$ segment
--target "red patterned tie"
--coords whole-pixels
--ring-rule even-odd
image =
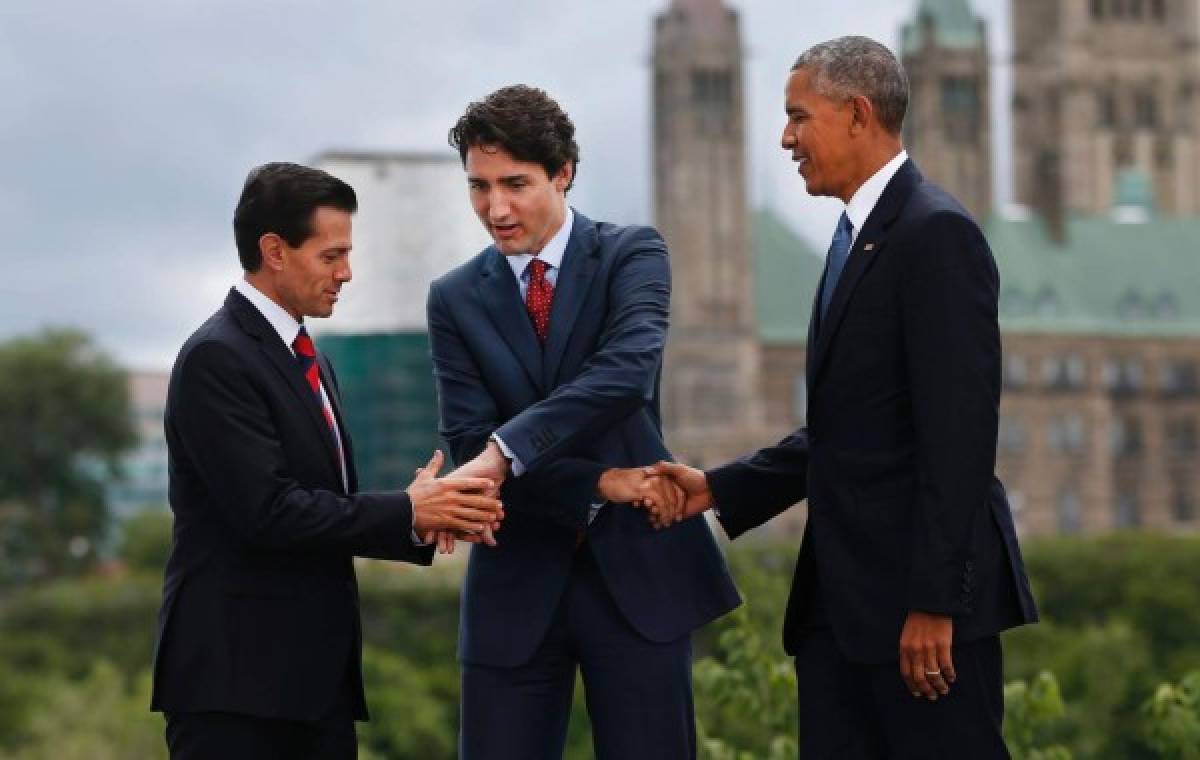
[[[526,307],[539,340],[544,343],[548,335],[550,314],[554,293],[553,287],[545,276],[547,265],[544,261],[534,258],[528,266],[529,278],[526,296]]]
[[[334,438],[336,448],[338,439],[335,430],[335,422],[329,409],[324,402],[321,391],[318,363],[316,360],[315,345],[302,325],[292,345],[305,377],[313,393]]]

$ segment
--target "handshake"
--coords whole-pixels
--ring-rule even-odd
[[[444,461],[441,451],[436,451],[427,465],[417,470],[415,479],[407,490],[413,506],[415,535],[427,543],[437,542],[440,553],[453,553],[456,540],[496,546],[495,532],[499,532],[504,513],[498,490],[509,472],[509,463],[495,443],[490,441],[481,454],[443,478],[436,478]],[[599,501],[625,503],[645,509],[654,528],[661,529],[701,513],[712,506],[712,497],[703,471],[678,463],[661,462],[646,467],[612,468],[602,474],[597,485]]]

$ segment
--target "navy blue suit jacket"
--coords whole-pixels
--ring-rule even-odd
[[[459,656],[466,662],[509,667],[527,661],[541,640],[568,579],[579,530],[586,529],[591,550],[621,613],[640,634],[652,641],[672,641],[737,606],[741,602],[706,522],[696,518],[659,532],[652,528],[645,512],[625,504],[607,504],[589,526],[588,517],[600,475],[606,468],[645,465],[669,457],[660,432],[659,385],[669,309],[670,275],[665,245],[655,229],[595,223],[577,212],[555,289],[548,340],[540,346],[508,262],[494,246],[434,282],[429,293],[428,317],[440,412],[440,430],[456,463],[470,461],[496,432],[527,469],[522,476],[508,479],[501,490],[507,514],[495,548],[472,546],[462,597]]]
[[[856,662],[896,661],[903,622],[911,609],[953,616],[955,642],[969,641],[1037,618],[1004,490],[993,474],[1001,380],[1001,346],[997,315],[998,275],[991,251],[975,221],[945,192],[924,180],[911,160],[900,167],[860,231],[824,319],[819,319],[819,288],[807,343],[808,425],[772,447],[707,473],[725,531],[733,538],[807,497],[809,515],[785,620],[784,643],[790,653],[812,615],[813,593],[819,583],[822,612],[842,649]]]

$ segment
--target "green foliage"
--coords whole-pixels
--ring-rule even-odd
[[[101,477],[103,469],[114,472],[120,455],[136,443],[130,415],[126,375],[80,331],[59,329],[10,340],[0,345],[0,427],[10,445],[0,447],[0,584],[54,576],[87,568],[107,526]]]
[[[173,517],[170,512],[160,507],[146,510],[131,516],[122,522],[118,555],[126,564],[131,571],[155,575],[162,575],[171,549]]]
[[[1142,708],[1146,719],[1146,732],[1150,745],[1164,757],[1177,758],[1181,760],[1200,760],[1200,670],[1187,674],[1178,684],[1162,683]]]
[[[750,613],[743,606],[720,623],[723,629],[718,640],[719,656],[705,658],[696,663],[694,670],[695,699],[697,706],[698,737],[703,756],[709,760],[779,760],[796,757],[796,674],[791,662],[776,646],[764,646],[763,635],[752,625]]]
[[[1065,713],[1065,708],[1056,679],[1051,673],[1043,671],[1029,685],[1024,681],[1014,681],[1004,687],[1004,696],[1006,720],[1004,728],[1005,740],[1014,760],[1071,760],[1072,754],[1059,743],[1043,747],[1045,736]]]
[[[445,675],[417,665],[405,658],[370,646],[364,652],[364,682],[370,698],[371,721],[360,726],[358,744],[380,758],[424,760],[455,757],[457,723],[454,702],[446,700],[446,694],[455,692],[456,678],[448,684],[444,682]]]
[[[82,679],[71,680],[56,677],[37,687],[33,696],[34,707],[19,738],[9,747],[0,746],[0,760],[124,760],[128,758],[163,758],[166,754],[163,735],[164,725],[162,717],[149,712],[150,676],[145,671],[131,683],[114,665],[99,659]]]

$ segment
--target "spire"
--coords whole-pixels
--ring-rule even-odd
[[[912,52],[920,48],[925,41],[922,32],[927,29],[933,36],[932,41],[938,46],[956,48],[974,48],[982,45],[982,28],[968,0],[919,0],[914,21],[903,26],[901,33],[902,51]]]

